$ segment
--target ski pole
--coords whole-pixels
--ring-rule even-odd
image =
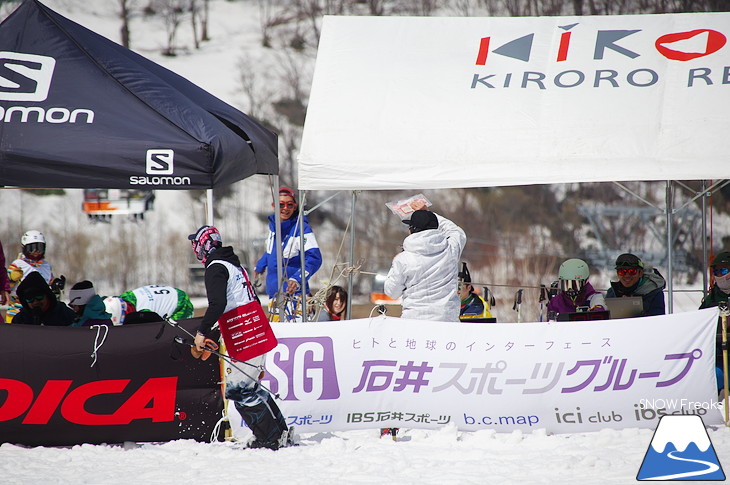
[[[513,308],[517,313],[517,323],[521,323],[521,315],[520,308],[521,310],[522,299],[523,289],[519,289],[516,293]]]
[[[224,354],[222,354],[208,347],[204,347],[204,350],[212,353],[230,364],[234,368],[250,379],[277,399],[281,399],[279,394],[275,393],[265,386],[257,379],[253,377],[235,364],[234,361],[240,363],[246,364],[259,370],[262,371],[264,370],[263,366],[256,366],[248,362],[235,360]],[[175,336],[174,341],[179,344],[191,346],[191,347],[195,346],[194,342],[191,342],[179,336]]]
[[[730,313],[727,302],[722,302],[718,305],[720,312],[721,319],[722,341],[723,367],[724,403],[724,409],[725,425],[730,427],[730,409],[728,405],[728,399],[730,399],[729,393],[728,358],[727,331],[727,317]]]

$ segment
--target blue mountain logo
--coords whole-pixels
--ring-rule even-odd
[[[657,481],[676,480],[724,481],[726,477],[720,464],[701,417],[696,415],[666,415],[661,418],[637,475],[637,480],[652,480]]]

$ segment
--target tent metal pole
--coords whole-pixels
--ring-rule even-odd
[[[355,249],[355,213],[356,209],[357,193],[356,191],[352,191],[351,202],[350,243],[350,254],[349,258],[351,267],[354,267]],[[347,301],[346,319],[351,319],[351,312],[353,288],[353,271],[348,272]]]
[[[703,297],[707,295],[708,281],[708,259],[707,236],[707,195],[708,197],[706,180],[702,180],[701,185],[702,195],[703,195],[701,204],[702,222],[702,245],[703,261],[705,265],[703,269]]]
[[[306,297],[309,292],[306,268],[305,246],[304,223],[304,209],[306,206],[306,192],[299,189],[299,206],[298,219],[297,223],[299,227],[299,234],[300,250],[299,248],[300,260],[301,288],[301,295],[302,321],[307,322],[307,314]]]
[[[213,200],[214,202],[213,193],[213,189],[206,189],[206,225],[214,225],[214,221]]]
[[[666,218],[667,264],[668,267],[667,282],[668,297],[667,302],[667,309],[669,314],[673,313],[673,267],[672,263],[673,249],[673,237],[672,232],[673,210],[672,181],[667,180],[666,185],[665,203],[666,211]]]
[[[274,207],[275,237],[277,266],[277,289],[275,295],[276,299],[275,304],[275,308],[279,314],[279,320],[282,321],[282,314],[281,303],[283,296],[281,293],[283,264],[281,219],[279,209],[279,175],[273,175],[273,186],[275,190],[273,203]]]

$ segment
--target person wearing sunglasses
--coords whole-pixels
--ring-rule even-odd
[[[17,287],[17,295],[22,307],[13,319],[12,324],[22,324],[52,326],[69,326],[74,323],[76,315],[72,309],[57,299],[51,288],[39,272],[35,271],[27,275]]]
[[[666,314],[665,305],[665,299],[663,291],[666,285],[666,281],[656,269],[646,267],[639,257],[630,253],[625,253],[618,256],[615,263],[615,267],[618,281],[611,281],[611,286],[606,293],[606,298],[641,296],[643,303],[642,316],[662,315]]]
[[[11,323],[16,314],[20,312],[23,303],[17,296],[17,289],[20,283],[26,276],[32,272],[39,272],[49,284],[53,281],[53,271],[50,262],[45,258],[46,244],[46,240],[43,234],[37,230],[29,230],[22,235],[21,240],[21,253],[9,266],[7,272],[11,290],[10,295],[10,305],[6,312],[6,322]]]
[[[730,298],[730,252],[724,251],[719,253],[714,257],[710,266],[712,284],[708,293],[701,301],[699,309],[716,307],[721,303],[727,303]],[[723,371],[722,336],[722,320],[718,316],[718,321],[716,335],[716,368],[717,386],[719,392],[724,386]]]
[[[580,308],[585,308],[589,311],[603,311],[606,307],[603,295],[595,289],[588,281],[590,271],[587,263],[581,259],[571,258],[562,263],[559,269],[558,278],[559,287],[557,294],[550,299],[547,306],[548,311],[556,314],[577,312]]]
[[[269,216],[269,233],[267,239],[265,252],[258,261],[254,269],[254,285],[258,286],[263,273],[266,272],[266,291],[269,297],[273,299],[280,290],[289,295],[297,295],[302,293],[302,285],[306,287],[309,280],[320,268],[322,264],[322,255],[313,232],[306,217],[303,217],[303,231],[300,230],[298,217],[299,211],[298,204],[293,190],[287,187],[281,187],[279,191],[279,212],[281,220],[283,262],[282,274],[284,280],[281,288],[278,288],[277,273],[276,228],[274,214]],[[304,252],[305,268],[302,272],[300,252],[301,245],[300,238],[304,234]],[[304,288],[304,293],[309,294],[309,288]]]

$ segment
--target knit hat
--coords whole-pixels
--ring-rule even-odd
[[[713,258],[711,266],[723,265],[727,265],[730,266],[730,252],[725,251],[720,253],[719,253]]]
[[[616,260],[615,265],[615,269],[626,268],[634,268],[643,269],[644,265],[642,261],[636,256],[630,253],[621,254]]]
[[[82,306],[87,304],[96,293],[92,283],[88,279],[75,284],[69,291],[69,305],[75,305]]]
[[[283,186],[279,188],[279,195],[282,196],[287,196],[291,197],[294,201],[296,204],[297,202],[294,192],[291,188],[284,186]]]
[[[410,218],[402,221],[405,224],[409,225],[409,229],[414,233],[430,229],[435,229],[439,228],[437,216],[431,211],[421,209],[413,212]]]

